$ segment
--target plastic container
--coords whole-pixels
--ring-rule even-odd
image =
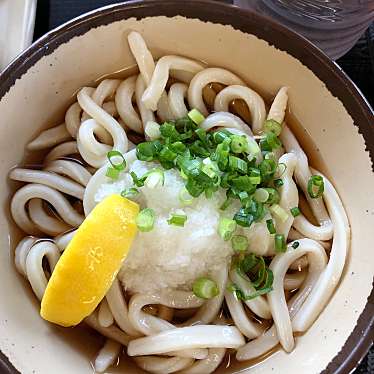
[[[245,8],[251,8],[274,19],[306,37],[326,53],[330,57],[335,60],[343,55],[350,50],[374,19],[374,0],[300,0],[296,1],[280,0],[259,0],[255,1],[247,0],[235,0],[233,4]]]

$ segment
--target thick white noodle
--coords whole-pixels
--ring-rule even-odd
[[[208,374],[214,372],[216,368],[220,365],[225,355],[226,349],[222,348],[210,348],[209,351],[208,357],[204,359],[195,361],[195,363],[190,367],[181,371],[180,374],[203,374],[201,373]]]
[[[229,129],[237,129],[242,131],[242,132],[250,137],[252,137],[253,134],[249,126],[239,117],[229,112],[215,112],[206,117],[204,121],[199,126],[206,131],[208,131],[216,127],[223,127]]]
[[[141,99],[142,96],[146,88],[146,86],[144,82],[144,80],[141,74],[139,74],[136,81],[135,92],[136,103],[141,117],[142,127],[146,128],[145,127],[148,123],[149,122],[153,122],[155,121],[155,117],[153,111],[149,110],[144,104]]]
[[[48,207],[45,209],[42,199],[31,199],[28,204],[28,210],[31,221],[35,224],[37,228],[47,235],[55,236],[67,231],[67,230],[71,229],[71,226],[57,218],[55,218],[53,214]]]
[[[145,91],[151,80],[155,67],[154,59],[141,35],[137,32],[133,31],[128,35],[128,40],[129,46],[134,57],[137,63],[140,73],[137,78],[136,83],[135,92],[136,102],[141,116],[142,124],[145,127],[149,121],[155,122],[155,118],[152,110],[147,107],[141,99]]]
[[[225,88],[217,94],[214,104],[214,110],[228,112],[229,110],[229,104],[235,99],[240,99],[244,100],[250,110],[252,122],[251,127],[252,130],[255,135],[261,133],[263,125],[266,115],[265,105],[262,97],[253,90],[248,87],[243,86],[239,85],[232,85]]]
[[[130,49],[135,59],[139,69],[140,73],[143,78],[146,85],[148,86],[151,81],[153,72],[155,68],[154,60],[152,55],[148,49],[146,44],[140,33],[135,31],[131,31],[128,36],[128,41]]]
[[[53,148],[46,156],[44,159],[44,163],[46,164],[54,160],[75,154],[79,153],[78,150],[76,141],[67,141],[69,142],[62,143]]]
[[[114,319],[119,327],[125,332],[129,335],[134,336],[138,336],[140,335],[136,329],[134,328],[129,320],[128,314],[128,310],[125,298],[123,296],[120,284],[117,278],[112,282],[113,283],[106,295],[106,299],[108,303],[109,307]]]
[[[66,232],[54,238],[54,241],[57,246],[60,250],[62,252],[64,251],[71,240],[75,234],[77,230],[71,230],[73,231]]]
[[[245,303],[252,312],[261,318],[267,319],[271,319],[271,312],[267,300],[264,296],[259,296],[251,300],[244,301]],[[251,284],[250,279],[244,279],[243,275],[239,275],[236,269],[231,269],[229,275],[230,273],[230,280],[239,287],[243,291],[245,295],[250,295],[257,291],[255,289]]]
[[[67,130],[71,136],[71,137],[75,139],[77,135],[78,131],[81,121],[81,117],[82,109],[77,101],[70,106],[65,115],[65,122]],[[95,88],[91,88],[91,92],[87,93],[91,96]]]
[[[54,208],[62,219],[66,223],[73,227],[78,227],[83,221],[84,217],[77,213],[63,194],[49,187],[39,184],[28,184],[17,190],[11,201],[11,213],[14,220],[19,227],[29,234],[37,234],[39,231],[29,217],[26,209],[26,205],[29,200],[36,198],[42,199],[49,202]]]
[[[44,257],[46,257],[52,272],[60,257],[60,251],[54,243],[50,241],[42,241],[33,245],[28,254],[26,260],[26,269],[27,277],[36,296],[41,300],[44,294],[48,281],[45,274],[42,263]]]
[[[26,236],[19,242],[15,250],[15,265],[18,272],[24,276],[27,277],[26,268],[26,261],[28,254],[30,250],[34,244],[38,239],[34,237],[30,236]]]
[[[294,331],[306,331],[312,325],[326,305],[331,297],[340,280],[344,267],[349,248],[350,234],[350,228],[347,216],[341,201],[335,189],[328,179],[316,170],[312,169],[313,173],[320,175],[324,178],[324,183],[325,189],[323,198],[327,206],[334,230],[334,237],[330,254],[328,265],[321,275],[316,285],[296,316],[292,323]]]
[[[112,97],[115,93],[121,81],[116,79],[106,79],[101,82],[93,92],[93,93],[89,95],[92,99],[99,107],[103,107],[104,101]],[[90,114],[86,112],[85,111],[82,115],[81,122],[83,122],[88,119],[90,118]],[[92,91],[88,91],[89,93]],[[82,109],[84,109],[83,106]]]
[[[298,258],[307,253],[309,265],[309,272],[320,274],[325,267],[327,262],[327,257],[323,247],[313,240],[307,239],[302,239],[298,241],[299,245],[295,250],[290,243],[285,253],[277,254],[273,259],[269,267],[274,273],[273,290],[267,296],[273,319],[281,345],[286,352],[290,352],[294,347],[294,341],[291,321],[284,293],[284,281],[285,275],[290,265]]]
[[[104,103],[103,103],[102,107],[107,113],[113,117],[118,117],[119,115],[117,108],[114,101],[109,101]]]
[[[240,332],[236,327],[228,326],[206,325],[201,325],[197,326],[183,327],[160,332],[158,334],[133,340],[129,343],[127,352],[129,356],[137,356],[159,354],[172,351],[179,350],[202,348],[237,348],[245,344],[245,340]]]
[[[106,137],[107,133],[104,128],[100,125],[93,119],[88,119],[82,123],[79,129],[77,139],[77,143],[79,152],[83,159],[90,165],[98,169],[107,159],[107,153],[112,150],[113,146],[108,144],[113,142],[111,140],[107,140],[107,142],[103,144],[97,140],[95,134],[98,137]]]
[[[95,371],[98,373],[103,373],[118,360],[118,357],[121,351],[121,344],[113,340],[107,339],[104,345],[99,352],[96,358],[94,363]]]
[[[313,224],[302,214],[298,215],[300,216],[295,217],[293,224],[294,228],[300,232],[304,237],[308,237],[318,241],[331,240],[331,225],[327,225],[317,226]]]
[[[118,342],[125,346],[127,346],[130,340],[130,337],[114,325],[107,327],[105,327],[101,326],[98,320],[96,312],[93,313],[84,319],[85,323],[97,331],[102,335]]]
[[[132,102],[135,91],[137,76],[131,76],[123,81],[119,86],[116,93],[115,99],[115,103],[118,111],[122,120],[126,125],[127,127],[136,132],[142,134],[143,132],[143,126],[142,121],[133,106],[133,102]]]
[[[170,110],[173,115],[174,119],[178,119],[187,116],[188,110],[185,104],[185,99],[187,95],[188,87],[185,83],[175,83],[170,86],[168,96],[169,106]]]
[[[283,126],[282,133],[280,134],[280,138],[287,152],[291,152],[295,154],[298,160],[297,166],[295,170],[295,175],[297,183],[303,191],[305,196],[306,197],[315,217],[318,221],[320,225],[319,231],[326,232],[330,235],[325,235],[325,240],[331,239],[333,235],[333,227],[327,212],[322,198],[311,198],[307,190],[307,187],[311,174],[309,167],[308,159],[305,153],[300,146],[294,135],[287,126]]]
[[[275,214],[274,218],[276,230],[277,234],[283,234],[287,238],[290,229],[293,223],[294,218],[289,210],[295,207],[298,207],[299,203],[299,197],[298,190],[296,184],[293,179],[294,170],[297,164],[297,159],[295,155],[291,153],[286,153],[280,157],[279,164],[282,164],[286,167],[281,178],[284,184],[279,188],[279,192],[280,198],[279,204],[283,209],[287,215],[287,220],[283,221],[277,216]]]
[[[83,186],[67,178],[48,171],[44,171],[28,169],[17,168],[12,170],[9,174],[10,179],[24,182],[33,183],[39,183],[50,187],[56,190],[77,198],[83,201],[84,190]]]
[[[249,342],[244,346],[238,349],[236,356],[238,361],[243,361],[250,360],[263,355],[276,346],[279,342],[276,326],[274,325],[262,335],[255,339]],[[314,287],[321,273],[312,271],[314,272],[309,272],[301,287],[288,303],[289,317],[293,319],[303,303],[310,293],[312,288]]]
[[[284,278],[284,289],[290,291],[300,288],[306,277],[307,273],[306,271],[297,271],[297,272],[289,274],[287,273]],[[294,263],[290,265],[290,269],[292,269],[292,265],[296,263],[294,261]],[[302,258],[306,258],[304,255]]]
[[[135,294],[131,299],[129,305],[129,320],[136,329],[146,335],[152,335],[164,330],[175,329],[174,325],[161,318],[148,314],[143,311],[144,306],[152,304],[159,304],[180,309],[195,308],[201,306],[203,302],[203,300],[196,297],[192,292],[180,291],[166,291],[168,292],[163,292],[159,295]],[[181,352],[165,352],[169,355],[173,355],[181,357],[191,357],[199,359],[207,357],[208,353],[206,350],[198,349],[192,350],[185,350]]]
[[[27,149],[30,151],[45,149],[59,144],[72,138],[66,128],[65,123],[62,124],[46,130],[42,131],[34,140],[27,144]]]
[[[222,306],[224,298],[224,294],[227,286],[228,274],[228,269],[227,264],[215,272],[214,279],[218,287],[219,291],[219,295],[213,298],[208,300],[200,307],[195,315],[182,325],[188,326],[189,325],[206,324],[211,323],[217,316]]]
[[[131,299],[129,305],[129,317],[130,321],[134,327],[145,335],[151,335],[157,332],[175,328],[174,325],[164,320],[146,313],[142,310],[144,306],[152,304],[161,304],[170,307],[180,309],[187,309],[200,307],[205,301],[195,296],[192,292],[180,291],[170,291],[168,292],[163,292],[159,295],[144,294],[135,294]]]
[[[136,362],[139,367],[147,372],[158,374],[164,374],[178,372],[190,366],[194,361],[192,358],[186,358],[178,357],[166,358],[150,356],[146,356],[142,357],[134,357],[134,361]]]
[[[45,166],[44,170],[67,176],[71,179],[80,184],[86,187],[92,175],[86,168],[77,162],[68,160],[54,160],[49,163]]]
[[[241,331],[241,333],[249,339],[253,339],[257,337],[261,334],[263,330],[260,324],[251,320],[248,317],[245,311],[241,301],[236,298],[233,292],[225,291],[225,298],[228,309],[236,327]]]
[[[287,94],[288,88],[286,87],[282,87],[278,92],[274,99],[273,103],[272,104],[268,113],[267,119],[270,120],[274,120],[281,124],[283,123],[287,106],[288,98],[288,92]]]
[[[191,81],[188,90],[188,100],[190,108],[194,108],[200,111],[204,116],[208,116],[209,113],[205,105],[203,98],[203,91],[204,87],[211,83],[220,83],[227,86],[234,85],[243,85],[244,83],[240,78],[231,72],[225,69],[219,68],[206,68],[195,75]]]
[[[157,114],[161,122],[163,122],[176,119],[173,114],[173,113],[169,104],[168,94],[164,91],[163,91],[158,102],[157,107]]]
[[[110,134],[113,140],[113,149],[119,151],[123,154],[127,152],[128,148],[128,141],[126,133],[119,123],[111,116],[104,110],[94,102],[88,94],[86,88],[82,88],[77,95],[77,98],[80,105],[86,112]],[[103,157],[101,166],[107,161],[106,157]]]
[[[202,70],[203,70],[203,65],[197,62],[187,58],[183,57],[170,55],[171,56],[164,56],[159,59],[156,65],[150,82],[142,97],[142,100],[148,109],[155,111],[157,108],[157,104],[166,86],[169,76],[170,70],[173,69],[177,70],[188,71],[195,74]]]
[[[107,301],[105,297],[101,302],[98,308],[98,320],[99,324],[103,327],[108,327],[114,324],[114,318],[110,309]]]

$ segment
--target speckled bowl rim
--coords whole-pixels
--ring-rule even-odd
[[[0,99],[4,96],[21,76],[39,60],[44,56],[51,54],[57,47],[75,37],[84,34],[92,28],[109,24],[116,21],[132,17],[141,18],[155,16],[174,16],[178,15],[232,26],[236,29],[253,34],[298,59],[314,73],[319,79],[325,83],[330,92],[342,102],[353,119],[358,131],[363,135],[371,160],[374,160],[374,112],[360,91],[336,63],[332,61],[321,51],[301,36],[281,25],[256,13],[230,5],[206,0],[194,0],[186,2],[175,0],[150,0],[145,2],[139,1],[129,1],[100,8],[76,18],[51,31],[38,40],[12,62],[6,68],[0,75]],[[374,291],[372,290],[364,310],[360,316],[355,328],[345,343],[342,349],[334,358],[323,372],[325,374],[341,374],[350,373],[358,364],[368,351],[374,339]],[[0,351],[0,372],[6,374],[19,373]]]

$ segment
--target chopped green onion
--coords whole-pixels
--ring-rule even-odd
[[[144,161],[153,161],[156,157],[159,152],[162,148],[161,144],[158,140],[154,140],[156,141],[139,143],[136,148],[136,155],[139,160]]]
[[[254,193],[256,189],[256,186],[252,184],[249,176],[245,175],[244,176],[240,176],[233,179],[232,181],[232,185],[237,189],[241,191],[245,191],[249,193]]]
[[[268,200],[269,196],[269,192],[264,188],[257,188],[254,194],[254,199],[258,202],[264,203]]]
[[[105,175],[109,178],[113,179],[114,180],[118,179],[120,172],[121,171],[112,167],[108,167]]]
[[[268,200],[266,202],[269,204],[277,204],[280,200],[280,196],[277,190],[276,190],[272,188],[266,188],[267,193],[268,191],[269,196]]]
[[[205,117],[196,109],[192,109],[187,115],[195,124],[200,125],[205,119]]]
[[[289,217],[287,213],[280,205],[276,204],[275,204],[270,207],[270,211],[278,218],[283,222],[283,223],[287,221],[288,217]]]
[[[263,182],[268,182],[273,176],[276,170],[277,165],[275,161],[270,159],[265,159],[260,163],[259,167],[261,174],[261,175]]]
[[[183,154],[186,150],[186,145],[181,142],[182,141],[178,141],[173,143],[170,145],[170,150],[178,154]]]
[[[308,182],[308,188],[307,186],[308,193],[311,198],[317,198],[321,197],[324,191],[324,181],[322,177],[318,175],[314,175],[312,176],[311,176]]]
[[[259,146],[255,140],[251,138],[251,139],[248,140],[248,148],[247,152],[250,154],[256,155],[260,153],[261,151]]]
[[[301,214],[300,209],[298,207],[294,207],[290,209],[290,211],[293,217],[296,217]]]
[[[221,204],[220,210],[224,210],[223,211],[227,209],[228,207],[232,202],[231,198],[229,197],[228,196],[222,205]]]
[[[210,154],[210,152],[202,142],[203,141],[197,140],[189,147],[189,149],[192,154],[201,157],[208,157]]]
[[[214,131],[213,136],[214,141],[216,144],[220,144],[226,140],[230,140],[231,143],[231,139],[232,133],[226,130],[220,130],[215,132]]]
[[[235,171],[237,171],[243,174],[246,174],[248,169],[247,164],[245,161],[237,157],[233,156],[229,156],[229,164],[230,170]]]
[[[207,145],[207,133],[204,129],[200,128],[199,128],[195,130],[195,133],[203,144],[206,145]]]
[[[211,178],[213,178],[217,176],[219,173],[218,165],[209,158],[205,158],[203,161],[203,165],[201,170],[207,175]]]
[[[126,161],[122,153],[116,150],[113,150],[107,153],[107,157],[112,167],[117,170],[121,171],[125,169],[126,167]],[[121,159],[119,163],[114,161],[119,158]]]
[[[285,172],[287,168],[287,165],[284,163],[279,163],[276,170],[275,177],[277,178],[281,178]]]
[[[240,209],[234,216],[234,218],[233,218],[237,224],[243,227],[250,227],[252,223],[253,223],[255,219],[253,215],[249,213],[246,213],[244,209]]]
[[[248,238],[242,235],[235,235],[231,237],[231,242],[233,250],[237,252],[243,252],[247,250],[248,246]]]
[[[172,214],[170,218],[167,221],[169,225],[173,225],[183,227],[185,223],[187,220],[187,216],[182,214]]]
[[[272,271],[266,265],[264,258],[261,256],[257,256],[254,254],[250,254],[243,256],[242,252],[239,256],[239,261],[236,261],[236,271],[243,279],[245,281],[255,288],[256,291],[248,295],[247,295],[235,284],[230,285],[228,288],[229,291],[234,293],[236,297],[240,300],[250,300],[267,293],[273,290],[272,286],[274,277]]]
[[[192,287],[193,291],[193,292],[197,297],[205,299],[210,299],[218,295],[219,294],[219,290],[217,284],[212,280],[208,278],[202,277],[195,280]]]
[[[297,249],[299,247],[300,243],[297,241],[296,241],[292,243],[292,247],[293,249]]]
[[[284,185],[284,183],[282,179],[275,179],[274,181],[274,185],[277,189],[278,188]]]
[[[266,220],[266,222],[267,228],[270,234],[275,234],[276,232],[273,220],[271,219],[270,219]]]
[[[231,151],[234,153],[240,153],[247,152],[248,148],[248,142],[245,136],[236,135],[232,135],[234,136],[231,136]]]
[[[163,170],[159,168],[154,168],[156,169],[152,169],[151,171],[147,173],[147,176],[144,183],[147,188],[153,189],[159,185],[164,185],[164,174]]]
[[[230,144],[229,146],[231,139],[229,138],[217,145],[216,150],[214,154],[214,158],[220,170],[225,171],[228,165],[229,160]]]
[[[172,150],[171,147],[166,145],[166,146],[163,147],[159,154],[159,158],[160,162],[164,161],[168,162],[175,161],[173,160],[177,157],[177,153]]]
[[[219,222],[218,228],[218,232],[221,237],[224,241],[227,241],[231,239],[234,232],[235,232],[237,225],[235,221],[231,219],[225,218],[221,218]]]
[[[131,198],[136,196],[140,193],[139,192],[136,188],[129,188],[125,190],[124,189],[121,193],[121,196],[125,198]]]
[[[276,234],[274,239],[275,241],[275,251],[278,252],[286,252],[287,247],[286,246],[285,236],[282,234]]]
[[[267,159],[271,160],[276,161],[275,158],[275,156],[273,152],[264,152],[264,159],[269,160]]]
[[[189,178],[185,186],[187,190],[190,194],[191,196],[196,197],[200,196],[203,192],[204,190],[204,186],[203,186],[193,179]]]
[[[277,136],[274,133],[270,132],[266,134],[266,141],[270,148],[269,150],[277,149],[277,148],[281,147],[282,144],[281,143]]]
[[[245,206],[244,211],[249,214],[252,215],[254,220],[258,222],[259,221],[262,219],[266,212],[265,207],[264,209],[264,204],[254,201],[256,200],[250,199],[246,202]]]
[[[132,178],[134,183],[137,187],[141,187],[144,186],[144,182],[145,178],[139,178],[136,174],[136,173],[132,171],[131,170],[130,175]]]
[[[266,133],[270,133],[270,132],[278,136],[281,134],[282,128],[281,123],[280,125],[277,121],[270,119],[271,120],[266,120],[264,123],[264,132]]]
[[[193,198],[189,193],[185,187],[184,187],[180,190],[179,194],[179,198],[180,202],[184,205],[191,205],[193,201]]]
[[[179,140],[180,139],[180,135],[176,128],[174,124],[168,122],[164,122],[160,127],[160,131],[161,135],[164,139],[170,139],[170,141],[174,142]]]
[[[155,213],[153,209],[149,208],[144,208],[146,209],[141,210],[138,215],[136,219],[136,223],[139,230],[143,232],[148,232],[152,230],[154,226],[155,218]]]

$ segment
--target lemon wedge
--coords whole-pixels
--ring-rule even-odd
[[[65,327],[76,325],[93,312],[112,284],[123,262],[127,255],[137,231],[135,220],[139,211],[139,205],[118,195],[111,195],[98,204],[86,218],[63,253],[56,266],[49,281],[41,303],[41,315],[44,319]]]

